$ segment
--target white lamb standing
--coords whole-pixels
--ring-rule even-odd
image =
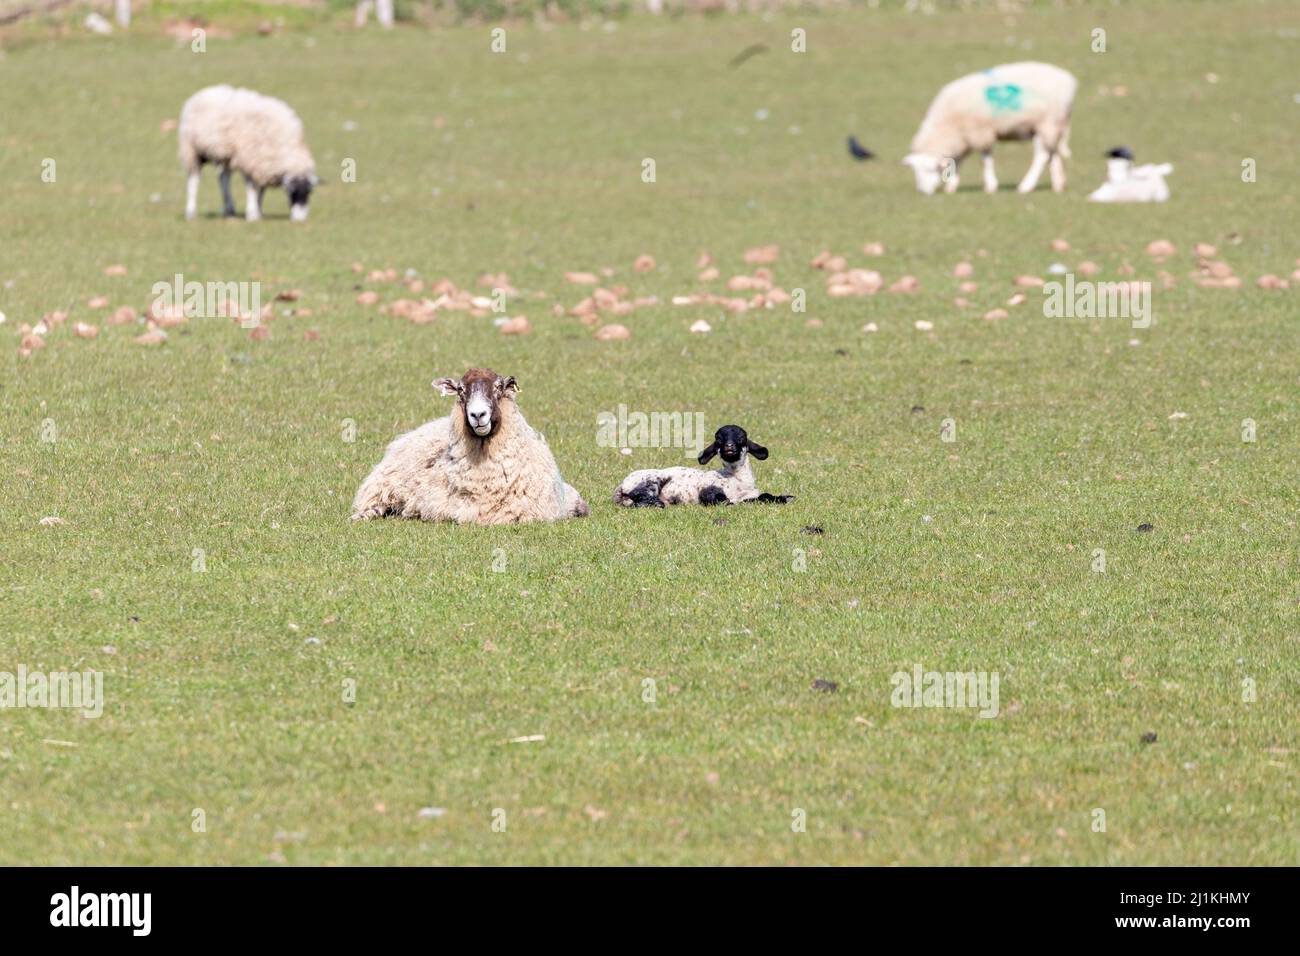
[[[1052,190],[1059,192],[1066,186],[1065,159],[1071,156],[1068,143],[1073,102],[1077,87],[1076,77],[1059,67],[1039,62],[1024,62],[1002,65],[957,79],[939,90],[913,140],[910,154],[902,161],[914,170],[918,191],[932,195],[942,182],[947,193],[958,189],[958,165],[969,152],[979,151],[983,158],[984,191],[992,193],[999,189],[991,152],[996,141],[1033,139],[1033,162],[1017,188],[1022,194],[1034,191],[1044,168],[1050,166]]]
[[[222,85],[204,88],[189,98],[182,107],[178,127],[179,155],[187,176],[186,219],[193,219],[197,211],[197,196],[201,169],[206,162],[218,166],[225,216],[236,215],[230,188],[231,169],[243,174],[247,185],[246,220],[260,220],[263,195],[269,186],[283,186],[288,194],[292,221],[306,221],[312,188],[318,184],[313,158],[306,144],[301,119],[284,101],[246,89]]]
[[[504,378],[489,369],[470,368],[460,380],[441,378],[432,383],[445,395],[459,398],[453,414],[426,424],[395,439],[357,491],[352,508],[352,520],[366,520],[390,515],[412,519],[490,525],[587,516],[589,507],[574,488],[564,482],[554,458],[543,437],[528,425],[514,400],[519,388],[513,376]]]
[[[1090,201],[1110,203],[1151,202],[1166,202],[1171,194],[1164,178],[1174,171],[1171,163],[1132,166],[1133,155],[1126,147],[1117,147],[1107,154],[1107,181],[1087,197]]]

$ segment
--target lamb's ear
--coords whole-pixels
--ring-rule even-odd
[[[715,441],[705,448],[698,457],[699,464],[706,464],[717,454],[718,450],[717,444]]]
[[[747,441],[746,444],[749,454],[759,460],[767,460],[769,452],[766,448],[751,441]]]
[[[432,383],[433,387],[438,389],[442,395],[447,396],[459,395],[460,387],[460,381],[447,377],[437,379]]]
[[[502,392],[511,391],[518,394],[521,390],[516,380],[513,376],[508,376],[498,379],[498,384]]]

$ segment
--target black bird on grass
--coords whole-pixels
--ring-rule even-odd
[[[871,159],[875,157],[874,153],[862,146],[855,136],[850,135],[847,140],[848,149],[851,156],[858,161],[863,161]]]

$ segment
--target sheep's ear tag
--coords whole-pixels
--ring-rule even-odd
[[[513,390],[517,395],[522,390],[513,376],[508,376],[502,380],[501,385],[502,391]]]

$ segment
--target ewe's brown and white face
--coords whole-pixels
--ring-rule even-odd
[[[502,377],[489,369],[470,368],[460,381],[450,378],[441,378],[432,383],[444,396],[458,395],[458,412],[462,414],[466,428],[482,439],[492,435],[498,427],[501,419],[500,404],[503,399],[513,401],[513,395],[519,390],[514,376]]]

